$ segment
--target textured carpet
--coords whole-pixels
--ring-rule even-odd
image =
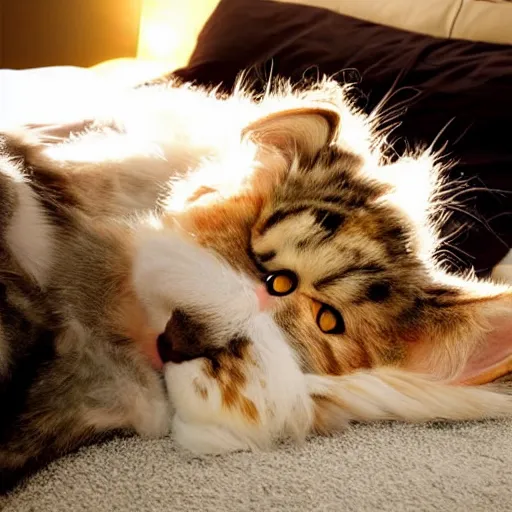
[[[150,441],[133,438],[116,439],[100,446],[90,447],[53,463],[7,497],[0,498],[0,509],[7,512],[144,511],[288,511],[438,511],[512,511],[512,422],[485,422],[476,424],[414,426],[384,424],[370,427],[357,425],[338,437],[313,439],[301,447],[283,446],[270,453],[238,453],[220,457],[195,458],[177,449],[170,439]]]

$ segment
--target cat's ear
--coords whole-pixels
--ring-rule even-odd
[[[340,122],[339,112],[328,106],[315,106],[284,110],[272,113],[258,119],[245,127],[242,133],[243,137],[248,137],[260,144],[277,148],[286,153],[291,153],[301,156],[312,157],[321,149],[335,140]]]
[[[410,320],[403,334],[405,353],[403,368],[466,384],[480,384],[490,382],[512,371],[512,288],[488,282],[442,275],[437,277],[436,282],[424,290],[424,295],[417,300]]]

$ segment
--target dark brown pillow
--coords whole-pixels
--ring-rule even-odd
[[[202,30],[188,66],[172,74],[182,79],[202,84],[221,84],[223,89],[230,90],[240,72],[245,70],[254,87],[263,89],[269,77],[279,75],[298,81],[324,74],[334,75],[342,81],[359,80],[357,101],[370,112],[394,86],[395,91],[386,101],[384,112],[401,112],[401,124],[393,131],[398,151],[406,148],[405,138],[410,145],[435,143],[437,149],[447,143],[446,156],[458,162],[448,175],[453,180],[469,180],[467,188],[474,187],[474,191],[459,195],[457,204],[451,205],[454,214],[446,229],[453,231],[463,224],[468,226],[446,246],[454,254],[448,257],[456,268],[472,266],[483,275],[504,256],[512,245],[511,191],[512,187],[512,141],[510,128],[512,121],[512,47],[482,43],[435,38],[362,21],[324,9],[264,0],[222,0]]]

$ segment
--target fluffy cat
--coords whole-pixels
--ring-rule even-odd
[[[259,99],[239,91],[227,99],[188,87],[151,87],[130,92],[101,119],[69,126],[37,127],[1,135],[0,178],[0,314],[0,476],[6,485],[24,471],[115,430],[132,430],[142,435],[163,436],[171,424],[178,442],[200,453],[267,447],[282,438],[302,439],[311,432],[332,432],[352,420],[397,419],[419,421],[510,416],[512,400],[503,390],[459,385],[487,383],[508,371],[512,294],[508,287],[445,275],[435,257],[435,230],[430,218],[438,184],[438,167],[428,151],[388,165],[380,155],[385,139],[373,136],[371,120],[352,110],[340,85],[327,81],[294,92],[284,84]],[[277,294],[272,279],[282,274],[294,280],[294,288]]]

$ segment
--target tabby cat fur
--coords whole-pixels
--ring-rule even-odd
[[[475,386],[503,375],[510,352],[512,292],[507,286],[446,274],[436,256],[437,233],[433,215],[441,208],[442,173],[435,154],[425,149],[390,163],[383,157],[387,139],[377,136],[374,119],[354,110],[341,85],[328,80],[296,89],[280,82],[260,98],[240,89],[228,97],[185,85],[152,86],[125,93],[102,117],[64,125],[23,127],[0,134],[0,477],[5,488],[30,469],[115,431],[131,431],[146,436],[163,436],[171,429],[180,445],[201,454],[243,449],[267,449],[279,440],[335,431],[353,420],[460,420],[510,416],[512,400],[503,388]],[[299,279],[296,291],[274,298],[262,283],[268,273],[289,270]],[[340,322],[335,333],[321,332],[317,315],[327,307]]]

